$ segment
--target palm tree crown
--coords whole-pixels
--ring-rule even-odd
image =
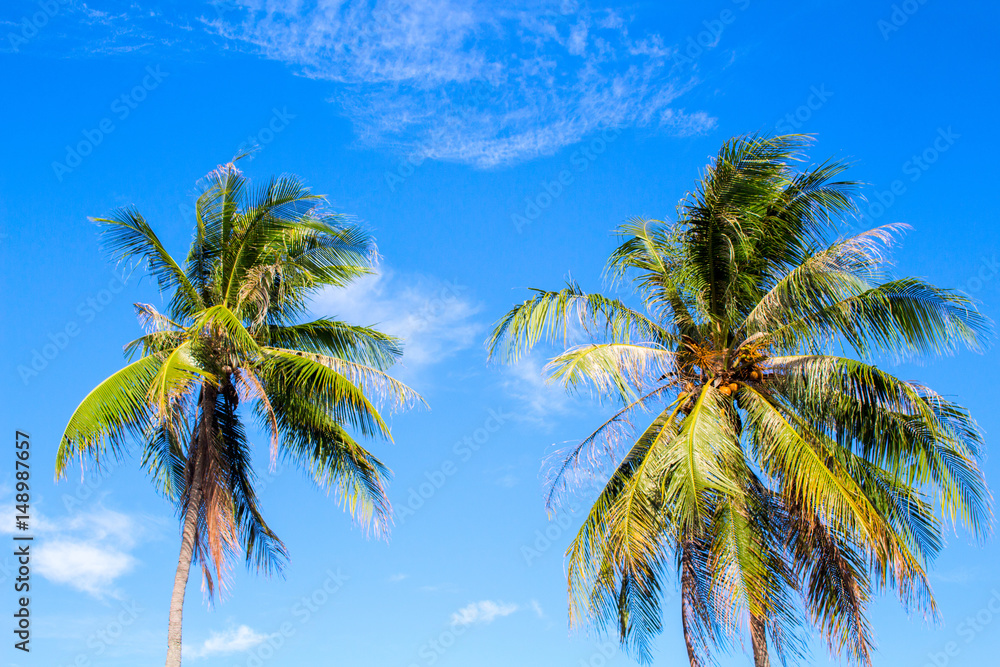
[[[249,566],[269,573],[279,570],[286,556],[285,547],[264,521],[255,492],[252,450],[245,419],[251,416],[269,436],[271,463],[280,455],[299,465],[322,487],[335,490],[346,509],[377,534],[386,530],[391,516],[385,486],[388,469],[352,437],[348,428],[365,437],[392,437],[377,405],[407,406],[420,397],[385,372],[401,354],[399,340],[372,329],[326,318],[301,323],[311,297],[324,287],[341,287],[372,271],[377,255],[372,239],[358,227],[322,208],[322,198],[311,194],[295,177],[283,176],[254,189],[232,162],[210,173],[196,207],[196,228],[186,262],[175,261],[139,212],[123,208],[100,222],[108,249],[118,261],[140,260],[170,298],[166,315],[147,304],[135,304],[145,334],[125,347],[131,362],[97,386],[81,403],[68,423],[57,454],[57,474],[62,475],[74,456],[96,461],[126,453],[135,443],[142,446],[142,463],[167,497],[175,501],[183,520],[182,548],[174,590],[167,665],[180,663],[180,613],[191,559],[201,563],[209,596],[225,576],[232,559],[243,552]]]
[[[608,260],[611,277],[635,283],[645,310],[629,308],[623,301],[583,292],[575,283],[560,291],[541,291],[499,320],[489,344],[491,353],[511,363],[541,340],[558,341],[581,329],[590,338],[550,360],[551,378],[571,389],[588,388],[619,403],[621,409],[569,452],[557,471],[548,502],[554,503],[574,467],[595,453],[610,453],[615,466],[568,551],[571,623],[592,618],[601,629],[613,628],[642,661],[650,659],[651,638],[661,629],[663,591],[672,577],[679,581],[682,624],[691,665],[710,661],[711,650],[749,633],[756,665],[767,665],[769,649],[785,659],[804,653],[802,626],[812,624],[826,639],[832,652],[869,666],[874,642],[866,613],[873,593],[892,587],[907,607],[935,611],[925,568],[943,546],[943,520],[958,521],[983,538],[991,522],[989,493],[977,464],[982,435],[966,410],[919,384],[899,379],[875,366],[877,356],[948,352],[962,346],[977,348],[988,324],[966,297],[913,278],[893,278],[885,272],[885,252],[902,226],[890,225],[829,241],[839,222],[855,212],[856,183],[838,180],[846,166],[835,161],[796,171],[806,136],[747,136],[728,141],[678,208],[677,223],[636,219],[620,227],[621,243]]]

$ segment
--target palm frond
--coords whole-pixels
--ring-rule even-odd
[[[500,356],[504,362],[515,363],[539,341],[567,341],[573,327],[580,327],[583,331],[604,334],[611,342],[626,343],[636,340],[665,344],[674,339],[672,335],[647,317],[625,306],[622,302],[595,294],[586,294],[574,282],[558,293],[535,290],[536,296],[515,307],[497,323],[487,344],[491,358]]]

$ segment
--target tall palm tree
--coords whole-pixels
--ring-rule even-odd
[[[713,651],[749,637],[756,667],[769,665],[769,652],[794,660],[804,652],[803,628],[813,626],[826,638],[831,652],[868,666],[874,642],[866,610],[874,593],[892,587],[907,607],[935,611],[925,568],[942,547],[943,521],[961,522],[981,539],[991,524],[990,498],[977,462],[983,440],[969,412],[919,384],[897,378],[875,365],[878,358],[976,348],[989,324],[965,297],[914,278],[891,278],[884,269],[885,251],[902,227],[890,225],[830,241],[838,223],[855,212],[856,183],[838,180],[846,165],[832,161],[797,171],[806,136],[747,136],[728,141],[678,208],[677,222],[633,219],[619,228],[621,243],[608,260],[608,273],[616,280],[631,280],[640,292],[643,310],[571,285],[560,291],[540,291],[498,321],[489,344],[491,355],[512,363],[540,341],[564,342],[574,334],[584,339],[550,360],[550,379],[616,401],[621,409],[573,448],[556,469],[549,502],[551,509],[579,464],[607,454],[612,470],[567,553],[571,624],[591,618],[602,631],[612,627],[641,661],[649,661],[651,640],[661,630],[662,605],[670,578],[678,579],[681,619],[690,665],[707,664]]]
[[[362,524],[380,534],[388,528],[391,509],[384,489],[389,470],[349,434],[392,439],[377,403],[403,407],[420,399],[412,390],[385,373],[401,354],[400,341],[373,329],[325,318],[300,323],[312,295],[326,287],[342,287],[373,270],[377,255],[373,240],[358,227],[324,210],[322,197],[311,194],[295,177],[283,176],[254,189],[232,162],[207,175],[204,193],[197,199],[195,235],[182,269],[137,210],[126,207],[99,221],[108,248],[118,262],[140,261],[170,298],[166,315],[147,304],[135,304],[145,334],[125,346],[130,363],[98,385],[73,412],[58,449],[56,468],[60,477],[74,457],[100,463],[141,446],[143,465],[167,497],[175,501],[182,520],[181,546],[170,607],[166,666],[180,665],[183,600],[192,560],[200,563],[209,597],[224,582],[232,560],[243,552],[248,566],[267,573],[278,571],[286,558],[285,546],[263,520],[255,491],[251,444],[244,419],[251,416],[269,437],[271,465],[281,455],[299,465],[322,487],[335,490],[341,505]]]

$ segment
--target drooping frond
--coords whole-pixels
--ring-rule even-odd
[[[636,343],[600,343],[574,347],[553,358],[546,367],[550,374],[550,380],[561,382],[569,391],[588,386],[598,395],[612,395],[624,402],[635,400],[639,394],[649,392],[666,379],[675,378],[675,354],[656,345]]]
[[[143,335],[126,345],[126,356],[137,359],[103,382],[79,405],[66,428],[57,457],[58,476],[74,456],[102,463],[108,451],[117,458],[133,447],[141,448],[141,465],[195,531],[193,558],[201,564],[208,596],[226,585],[233,561],[244,556],[249,567],[268,573],[278,572],[288,553],[264,520],[256,492],[253,450],[240,409],[252,408],[270,437],[272,462],[281,454],[298,464],[317,484],[334,491],[346,511],[381,535],[387,533],[392,515],[386,492],[389,470],[354,438],[360,436],[392,437],[381,411],[405,408],[422,401],[419,395],[387,373],[403,352],[401,341],[377,330],[324,317],[302,322],[320,289],[343,286],[375,269],[378,253],[372,236],[349,218],[327,211],[323,197],[312,194],[296,176],[279,176],[254,187],[232,161],[204,177],[196,204],[194,237],[183,266],[172,258],[144,218],[134,208],[120,209],[100,222],[106,246],[115,261],[140,260],[170,301],[164,314],[151,304],[135,304]]]
[[[66,464],[77,455],[86,455],[99,464],[108,447],[114,456],[119,456],[133,438],[142,438],[154,425],[154,413],[149,401],[149,388],[164,362],[162,355],[151,355],[135,361],[106,379],[87,395],[73,413],[67,425],[60,443],[56,458],[56,477],[64,476]]]
[[[981,432],[966,410],[917,384],[904,382],[875,367],[856,360],[829,356],[802,356],[770,359],[767,365],[773,372],[772,388],[784,397],[799,414],[841,446],[855,452],[864,459],[887,470],[904,482],[929,487],[938,494],[941,507],[953,522],[959,520],[980,539],[988,534],[992,524],[991,500],[976,459],[983,447]]]
[[[663,345],[674,339],[670,333],[642,314],[629,308],[619,300],[609,299],[600,295],[584,293],[578,285],[572,283],[566,288],[557,292],[536,291],[536,296],[511,310],[497,324],[487,344],[491,358],[499,355],[505,362],[515,363],[538,342],[545,341],[565,343],[575,326],[585,332],[605,335],[610,342],[627,343],[634,341],[654,342]]]
[[[282,442],[282,451],[286,457],[304,469],[320,488],[334,492],[344,509],[350,513],[358,523],[378,536],[386,533],[391,522],[392,511],[387,495],[386,486],[391,472],[377,458],[365,449],[315,401],[304,400],[297,391],[274,394],[274,405],[282,432],[287,435]]]
[[[803,303],[804,310],[801,314],[791,313],[784,324],[767,332],[765,338],[779,350],[813,352],[828,349],[839,337],[847,341],[860,356],[868,358],[879,353],[903,355],[950,353],[964,346],[974,350],[981,349],[983,337],[990,331],[990,322],[976,310],[970,300],[956,292],[937,288],[916,278],[902,278],[876,285],[829,303]]]
[[[687,534],[698,537],[702,533],[710,510],[710,498],[717,495],[739,498],[744,494],[739,479],[743,472],[743,459],[729,403],[721,392],[710,384],[705,384],[692,398],[693,402],[681,425],[678,435],[664,446],[664,473],[661,484],[664,501],[674,515],[673,521]]]
[[[661,413],[637,440],[596,500],[569,550],[569,588],[571,625],[592,617],[601,628],[615,627],[623,643],[633,649],[642,663],[651,660],[650,643],[661,628],[660,598],[665,575],[669,570],[669,547],[664,535],[657,481],[662,464],[659,449],[677,435],[677,407]]]
[[[364,436],[380,436],[391,439],[389,427],[363,387],[371,387],[380,392],[378,397],[393,406],[404,407],[419,398],[413,391],[398,381],[369,367],[363,367],[330,357],[309,353],[266,347],[264,351],[265,359],[260,368],[260,377],[268,391],[273,393],[298,392],[309,397],[339,423],[346,424],[358,429]]]
[[[137,258],[144,262],[149,272],[157,281],[161,293],[173,292],[174,305],[171,312],[189,312],[203,307],[203,302],[195,287],[181,268],[167,251],[152,229],[138,211],[133,208],[121,208],[113,212],[110,218],[97,218],[93,220],[102,226],[102,238],[108,251],[118,264]]]
[[[827,640],[831,652],[835,655],[845,653],[854,664],[870,667],[875,642],[867,616],[872,590],[863,548],[849,534],[833,532],[818,517],[802,514],[797,507],[791,506],[788,518],[788,542],[797,576],[801,579],[801,593],[805,601],[805,609]]]

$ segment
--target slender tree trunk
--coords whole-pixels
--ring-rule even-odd
[[[767,647],[766,632],[766,623],[763,617],[752,615],[750,620],[752,644],[754,656],[754,667],[770,667],[769,659]]]
[[[214,431],[214,411],[216,392],[213,387],[205,386],[202,393],[202,413],[201,426],[197,435],[197,440],[189,450],[189,456],[194,457],[194,467],[188,497],[188,505],[185,513],[180,551],[171,600],[168,625],[166,667],[180,667],[182,655],[182,627],[183,605],[194,551],[199,515],[203,497],[202,482],[203,469],[207,458],[207,449]]]
[[[681,559],[682,566],[681,585],[681,600],[683,633],[690,667],[701,667],[692,635],[691,625],[695,623],[697,611],[694,606],[692,598],[697,596],[696,583],[691,557],[686,543],[683,547],[683,553]]]
[[[189,494],[189,504],[185,516],[181,546],[170,605],[168,631],[168,645],[166,661],[166,667],[181,667],[182,626],[183,604],[193,555],[201,496],[200,483],[195,482]]]

